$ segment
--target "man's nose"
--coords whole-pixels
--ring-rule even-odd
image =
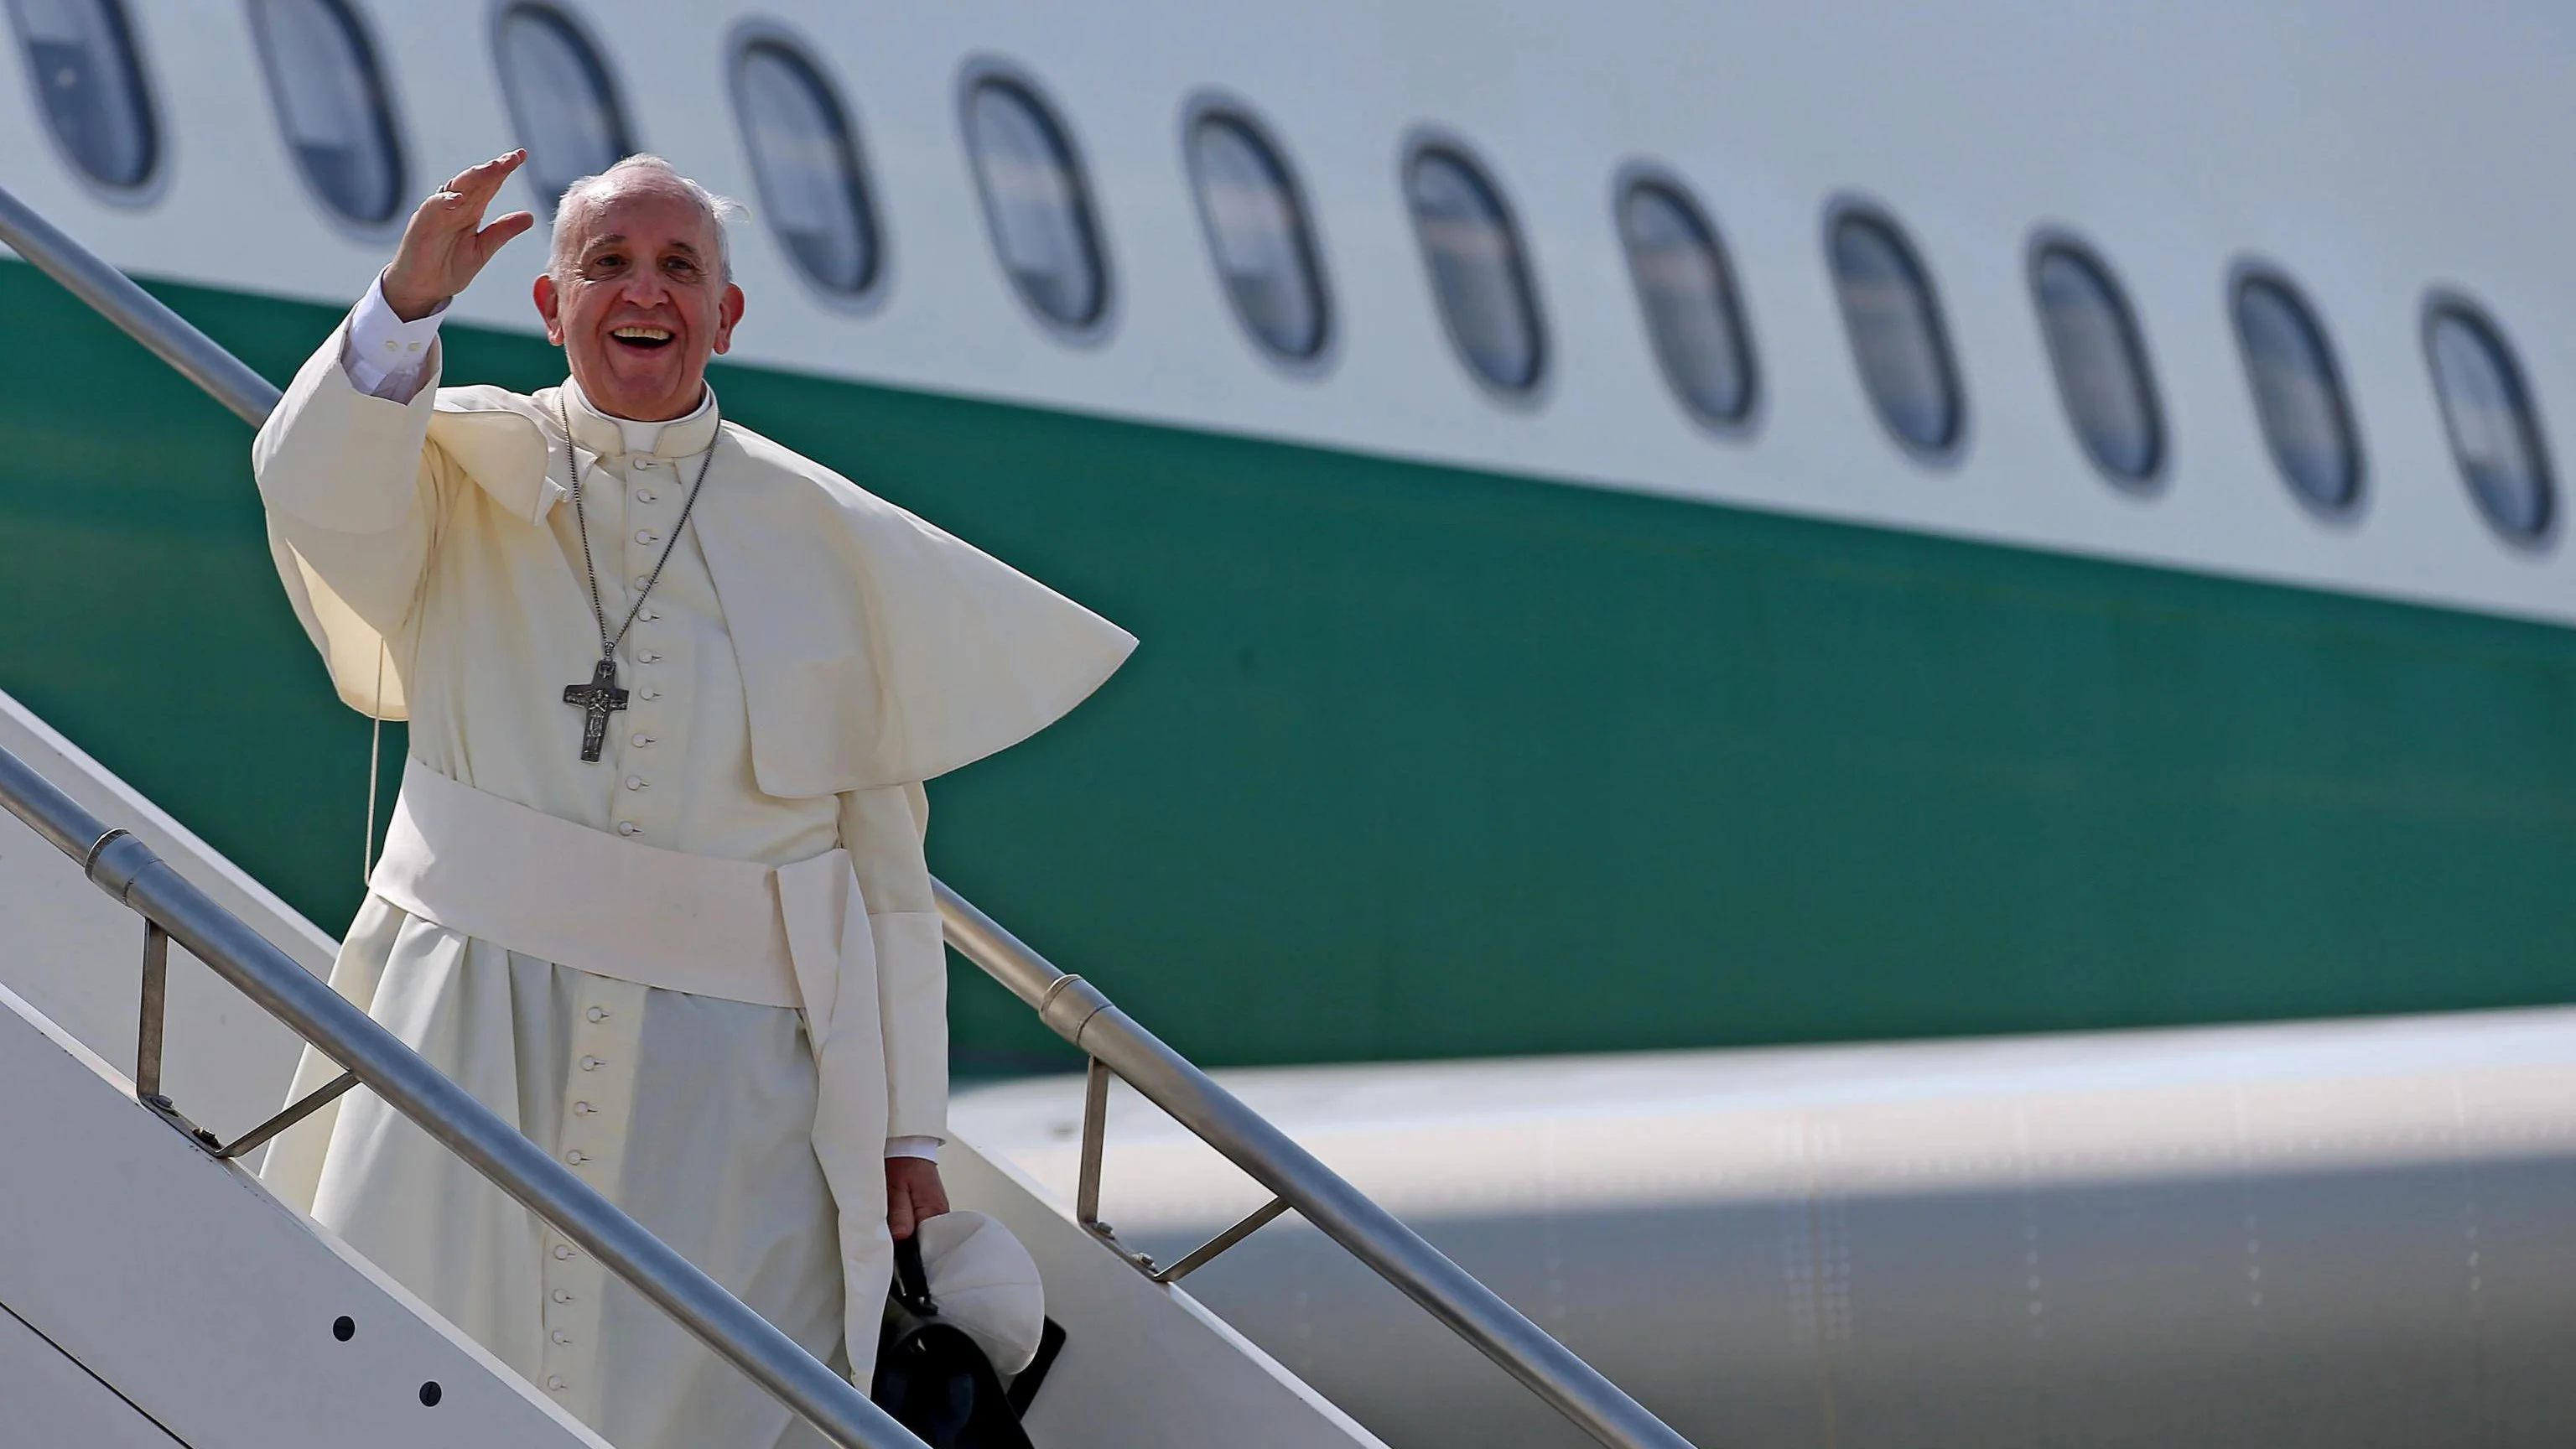
[[[619,295],[621,300],[636,305],[650,306],[658,304],[668,297],[670,288],[666,280],[650,269],[639,269],[622,280]]]

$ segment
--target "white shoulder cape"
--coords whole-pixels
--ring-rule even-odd
[[[760,435],[726,423],[693,522],[717,589],[744,682],[756,783],[773,796],[806,797],[926,780],[1019,742],[1068,712],[1118,668],[1137,642],[1124,630],[976,548]],[[545,399],[480,385],[439,390],[426,439],[511,515],[539,528],[563,494],[564,444],[544,425]],[[398,670],[380,668],[382,637],[315,576],[272,529],[272,547],[298,617],[329,666],[341,698],[362,712],[407,718]]]

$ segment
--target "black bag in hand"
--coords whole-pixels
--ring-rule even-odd
[[[941,1319],[930,1295],[917,1235],[894,1243],[895,1274],[885,1311],[871,1393],[873,1401],[933,1449],[1034,1449],[1019,1421],[1063,1341],[1062,1329],[1047,1321],[1037,1357],[1006,1389],[987,1355],[966,1331]]]

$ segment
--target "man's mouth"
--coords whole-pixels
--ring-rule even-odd
[[[674,333],[669,329],[647,325],[632,325],[615,328],[611,333],[612,339],[621,345],[642,350],[656,350],[670,344],[674,339]]]

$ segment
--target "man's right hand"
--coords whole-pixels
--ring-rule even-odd
[[[410,218],[394,258],[380,279],[385,299],[395,314],[406,321],[416,321],[442,308],[466,287],[500,248],[530,228],[536,219],[529,211],[512,212],[483,227],[483,215],[503,183],[527,158],[522,148],[465,170],[424,201]]]

